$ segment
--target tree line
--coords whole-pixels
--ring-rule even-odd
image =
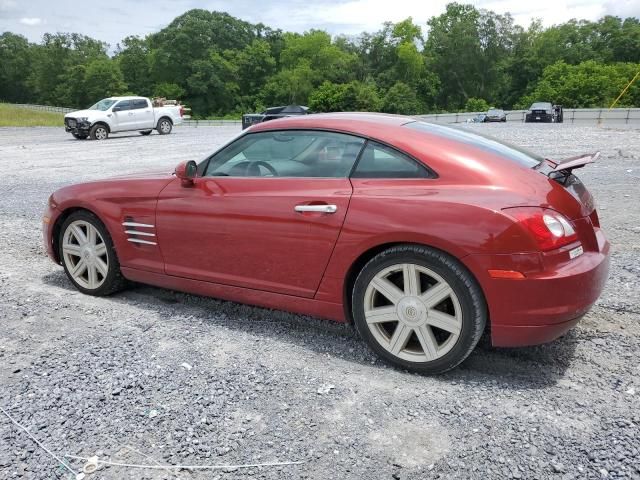
[[[237,19],[227,13],[193,9],[174,19],[166,28],[145,37],[128,36],[116,46],[114,55],[109,55],[109,44],[77,33],[45,34],[40,44],[8,31],[0,35],[0,101],[85,107],[109,95],[129,94],[178,98],[191,107],[195,117],[224,116],[262,110],[270,105],[305,104],[315,111],[377,111],[408,114],[450,111],[480,111],[492,106],[505,109],[526,108],[534,101],[549,101],[575,108],[608,106],[640,68],[640,19],[606,16],[597,21],[574,20],[544,29],[537,20],[525,28],[515,24],[510,14],[499,14],[464,4],[450,3],[443,14],[430,18],[425,25],[417,25],[411,17],[397,23],[385,22],[379,31],[352,36],[340,35],[333,37],[323,30],[311,30],[300,35]],[[620,101],[620,106],[640,106],[640,82],[635,83]]]

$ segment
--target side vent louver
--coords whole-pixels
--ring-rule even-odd
[[[127,217],[125,222],[122,223],[128,241],[136,244],[147,245],[157,245],[155,231],[154,233],[155,226],[151,224],[141,223],[133,221],[134,219]]]

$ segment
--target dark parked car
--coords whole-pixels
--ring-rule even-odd
[[[532,104],[526,114],[525,119],[526,123],[538,122],[551,123],[563,123],[563,111],[561,105],[553,105],[549,102],[537,102]]]
[[[491,108],[491,110],[490,108],[485,116],[484,122],[506,122],[506,113],[501,109]]]
[[[311,113],[307,106],[290,105],[286,106],[282,106],[268,108],[261,113],[255,114],[244,114],[242,117],[242,128],[245,129],[255,124],[279,118],[301,115],[305,115]]]
[[[477,114],[475,117],[467,119],[467,123],[482,123],[486,122],[486,114]]]

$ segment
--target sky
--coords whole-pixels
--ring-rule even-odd
[[[229,2],[218,0],[110,0],[106,2],[86,2],[75,0],[0,0],[0,32],[9,31],[26,36],[30,41],[39,42],[44,33],[67,32],[81,33],[109,43],[113,51],[118,42],[128,35],[144,35],[160,30],[185,11],[195,8],[222,11],[252,23],[260,22],[271,27],[289,31],[303,32],[310,29],[323,29],[333,34],[355,35],[363,31],[377,31],[384,21],[399,21],[411,16],[415,22],[423,26],[430,17],[441,14],[452,0],[239,0]],[[461,3],[471,3],[477,7],[501,13],[510,12],[518,25],[528,26],[532,19],[540,19],[546,27],[573,19],[595,20],[607,14],[625,17],[640,17],[640,0],[457,0]]]

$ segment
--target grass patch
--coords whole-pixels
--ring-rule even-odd
[[[23,127],[46,126],[51,126],[62,127],[64,124],[64,114],[58,113],[35,110],[21,107],[17,107],[9,104],[0,104],[0,127]]]

